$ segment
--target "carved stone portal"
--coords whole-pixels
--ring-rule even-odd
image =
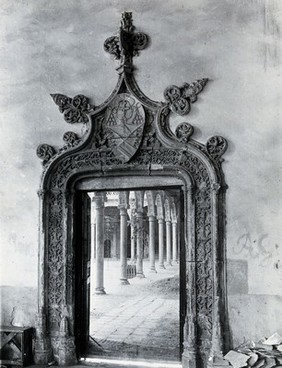
[[[171,86],[165,89],[165,102],[156,102],[146,97],[140,90],[133,76],[132,58],[146,46],[148,37],[142,33],[134,33],[131,13],[124,13],[118,34],[106,40],[104,47],[118,62],[119,77],[116,87],[109,98],[102,105],[94,106],[88,103],[88,99],[81,95],[72,98],[59,94],[53,94],[52,98],[62,112],[67,123],[80,123],[85,125],[85,134],[79,137],[71,131],[64,134],[64,146],[58,150],[44,143],[38,147],[37,154],[43,161],[43,173],[39,192],[40,208],[39,276],[38,319],[35,349],[36,364],[47,364],[54,358],[60,365],[73,364],[76,359],[75,332],[76,274],[75,262],[74,209],[77,183],[87,178],[100,181],[104,178],[139,178],[141,187],[150,186],[150,178],[159,178],[160,183],[165,184],[166,178],[174,178],[177,183],[181,182],[184,213],[184,236],[182,240],[182,251],[186,266],[182,277],[186,278],[186,308],[182,362],[183,366],[191,368],[209,365],[220,365],[220,359],[228,341],[228,328],[226,315],[225,272],[225,184],[221,166],[221,158],[227,147],[227,141],[221,137],[211,137],[205,146],[192,139],[193,127],[187,123],[181,123],[173,134],[169,126],[170,110],[182,115],[189,113],[191,103],[195,102],[197,94],[201,92],[207,82],[206,78],[179,87]]]

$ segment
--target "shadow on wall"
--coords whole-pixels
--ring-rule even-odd
[[[229,259],[227,262],[227,289],[228,295],[244,294],[248,294],[248,261],[246,260],[233,260]]]
[[[23,287],[5,286],[1,286],[0,289],[2,303],[1,304],[1,325],[9,326],[10,325],[22,327],[30,326],[33,327],[35,326],[35,317],[37,310],[37,289],[32,287]]]

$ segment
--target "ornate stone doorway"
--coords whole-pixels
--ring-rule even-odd
[[[184,213],[183,224],[184,233],[182,241],[185,252],[186,301],[183,332],[183,348],[182,361],[183,367],[196,367],[210,365],[219,365],[223,350],[228,342],[228,331],[226,313],[225,274],[225,184],[221,166],[221,158],[227,147],[225,139],[219,136],[211,137],[205,145],[192,139],[193,127],[184,121],[174,131],[170,130],[170,112],[183,116],[189,112],[191,105],[207,83],[207,79],[202,79],[190,84],[186,83],[181,87],[171,86],[164,91],[165,102],[157,102],[150,99],[141,92],[133,76],[132,58],[147,45],[147,36],[133,31],[131,13],[124,13],[118,35],[106,40],[104,48],[119,61],[117,85],[110,97],[100,107],[89,104],[87,98],[81,95],[71,98],[58,94],[52,96],[67,123],[79,123],[84,125],[85,134],[79,138],[74,132],[66,132],[63,138],[65,145],[57,151],[49,144],[41,144],[36,152],[43,161],[44,169],[39,193],[40,203],[39,281],[37,332],[35,348],[36,362],[43,365],[55,359],[61,365],[73,364],[77,360],[75,337],[77,338],[75,308],[76,282],[77,282],[74,220],[77,215],[76,203],[84,188],[91,182],[92,188],[107,189],[143,187],[178,186],[182,188]]]

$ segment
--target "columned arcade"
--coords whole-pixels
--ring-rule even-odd
[[[143,267],[143,260],[148,260],[150,265],[149,272],[157,273],[159,269],[171,267],[173,262],[178,264],[179,254],[179,246],[178,242],[180,229],[178,225],[179,211],[179,190],[169,189],[165,190],[157,190],[102,192],[88,192],[92,202],[91,211],[91,235],[92,275],[95,271],[95,294],[103,294],[107,292],[104,285],[104,260],[108,258],[120,261],[120,283],[125,286],[130,284],[128,278],[134,276],[141,278],[146,277]]]

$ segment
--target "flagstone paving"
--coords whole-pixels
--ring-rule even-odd
[[[107,260],[105,264],[105,285],[106,295],[96,295],[92,288],[90,326],[90,338],[89,353],[95,355],[140,358],[161,359],[175,361],[179,361],[179,286],[178,265],[169,266],[164,270],[160,270],[156,273],[149,272],[149,263],[144,261],[144,268],[145,278],[134,278],[129,280],[130,285],[119,285],[119,261]],[[91,286],[95,285],[95,279]]]

